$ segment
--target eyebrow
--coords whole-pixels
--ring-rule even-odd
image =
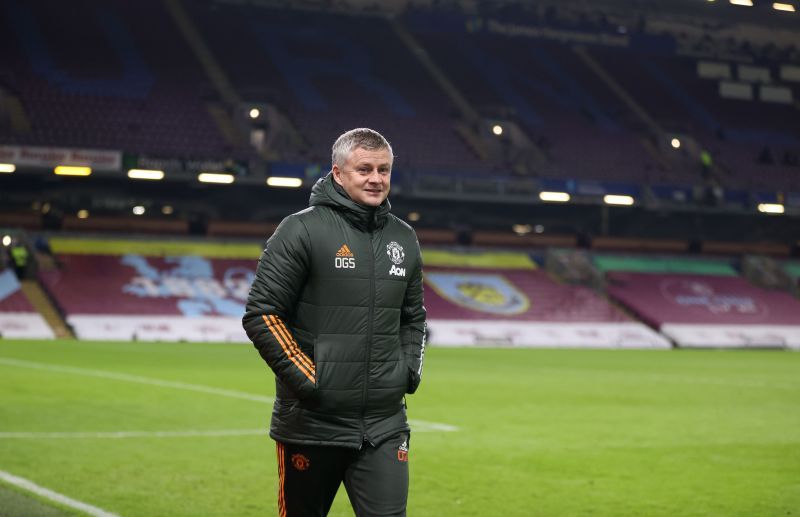
[[[352,167],[357,168],[367,166],[371,168],[374,166],[379,168],[382,167],[391,167],[392,163],[393,162],[387,162],[381,163],[376,165],[371,162],[358,162]]]

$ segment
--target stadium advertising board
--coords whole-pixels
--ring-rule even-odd
[[[499,347],[540,348],[659,348],[666,349],[671,348],[670,342],[662,336],[641,323],[633,322],[553,323],[474,320],[434,320],[429,321],[428,325],[431,333],[431,342],[441,346],[476,346]]]
[[[603,33],[596,33],[585,31],[557,29],[539,26],[508,23],[493,19],[489,19],[486,23],[486,28],[489,33],[512,37],[524,37],[554,40],[564,42],[605,45],[609,46],[626,47],[630,46],[630,38],[626,35]]]
[[[126,168],[158,169],[172,173],[176,173],[195,174],[204,171],[222,171],[238,175],[246,174],[247,170],[247,166],[246,162],[231,159],[225,160],[199,159],[184,159],[169,157],[163,157],[140,154],[125,153],[124,158],[124,164]]]
[[[18,166],[41,168],[52,168],[60,165],[83,166],[89,167],[93,170],[114,172],[121,170],[122,154],[118,151],[81,149],[68,148],[1,145],[0,150],[0,162],[12,163]]]
[[[4,312],[0,314],[0,338],[33,339],[51,339],[55,337],[53,332],[40,314],[32,313],[6,313]]]
[[[661,326],[661,332],[668,336],[682,347],[707,348],[785,348],[800,349],[800,325],[737,325],[665,324]]]
[[[184,341],[193,342],[249,342],[242,326],[240,317],[208,316],[182,317],[168,316],[106,315],[73,315],[66,318],[79,338],[90,340]]]
[[[0,338],[45,339],[53,338],[54,334],[41,315],[36,311],[22,291],[21,286],[14,272],[10,269],[0,272]]]

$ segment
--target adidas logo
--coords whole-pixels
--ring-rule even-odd
[[[347,245],[348,244],[343,244],[336,254],[336,257],[354,257],[353,253],[351,251]]]
[[[335,259],[335,267],[338,269],[355,269],[356,265],[354,255],[347,245],[348,244],[343,244],[340,249],[336,252]]]

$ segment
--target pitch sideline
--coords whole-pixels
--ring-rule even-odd
[[[170,381],[122,373],[52,364],[31,361],[0,357],[0,363],[5,365],[86,376],[170,388],[222,396],[264,403],[274,403],[274,397],[258,395],[250,393],[176,381]],[[420,420],[409,420],[410,424],[438,431],[450,432],[459,431],[458,427],[447,424]]]
[[[5,471],[0,470],[0,480],[18,488],[32,493],[40,497],[57,503],[63,506],[83,512],[93,517],[119,517],[118,515],[107,511],[100,508],[74,499],[36,484],[29,480],[16,476]]]

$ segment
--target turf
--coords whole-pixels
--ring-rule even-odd
[[[612,351],[588,350],[445,349],[433,347],[427,351],[424,381],[419,393],[409,398],[410,418],[458,426],[456,432],[414,432],[411,443],[411,486],[409,516],[475,515],[796,515],[800,504],[800,353],[770,351]],[[277,486],[274,445],[266,435],[269,403],[185,388],[188,384],[265,396],[273,394],[272,376],[249,345],[197,344],[94,343],[77,341],[25,342],[0,341],[0,469],[67,496],[121,515],[274,515]],[[244,430],[232,436],[194,436],[64,437],[7,433]],[[0,487],[0,505],[14,504],[18,514],[43,513],[41,500]],[[125,378],[108,378],[108,372],[181,383],[152,385]],[[342,488],[331,515],[352,515]],[[77,369],[41,369],[44,364]],[[264,429],[259,436],[244,431]]]

